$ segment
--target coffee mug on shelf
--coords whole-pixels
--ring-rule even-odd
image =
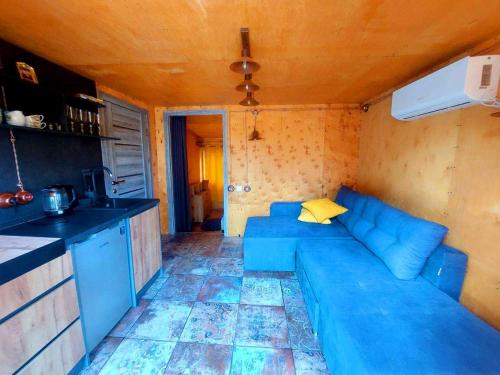
[[[22,111],[16,110],[12,111],[9,111],[5,112],[5,117],[6,121],[9,125],[20,126],[24,126],[25,124],[25,117]]]
[[[43,122],[44,116],[42,115],[30,115],[25,117],[25,125],[29,127],[41,129],[43,129],[47,126],[45,122]]]

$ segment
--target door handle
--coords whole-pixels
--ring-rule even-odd
[[[113,185],[118,185],[127,181],[124,179],[121,180],[114,180],[110,183]]]

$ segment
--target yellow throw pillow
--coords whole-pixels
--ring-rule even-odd
[[[302,207],[301,212],[298,218],[299,221],[310,223],[318,223],[318,222],[314,216],[310,211],[305,208],[303,208]],[[320,223],[321,224],[331,224],[331,220],[329,219],[327,219]]]
[[[302,207],[308,209],[316,219],[318,222],[322,222],[327,219],[337,216],[346,212],[348,209],[339,205],[327,198],[323,198],[307,201],[302,203]]]

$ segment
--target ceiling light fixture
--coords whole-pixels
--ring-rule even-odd
[[[245,74],[245,79],[242,83],[237,86],[236,85],[236,90],[246,92],[253,92],[258,91],[260,87],[256,84],[251,81],[253,75],[249,74]]]
[[[252,74],[260,69],[260,65],[254,61],[251,60],[250,44],[249,37],[249,28],[241,28],[240,31],[242,46],[241,55],[243,59],[240,61],[235,62],[230,65],[231,70],[237,73],[244,74],[244,81],[236,87],[236,90],[246,92],[246,97],[238,104],[245,106],[255,106],[260,103],[253,97],[253,93],[259,89],[259,86],[252,82]]]
[[[247,92],[247,94],[245,98],[241,101],[239,103],[240,105],[247,106],[256,106],[260,103],[254,98],[253,97],[253,93],[251,92]]]

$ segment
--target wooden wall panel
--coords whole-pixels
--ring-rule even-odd
[[[359,175],[357,185],[360,191],[372,194],[415,215],[443,223],[451,229],[445,241],[469,254],[468,270],[461,301],[474,312],[498,328],[500,324],[500,299],[498,294],[500,261],[499,251],[500,233],[498,224],[500,220],[500,119],[490,116],[494,109],[479,106],[445,113],[410,122],[400,122],[390,116],[391,99],[388,98],[370,108],[369,112],[362,115],[362,127],[360,141]]]
[[[333,196],[342,183],[352,185],[356,180],[360,118],[359,110],[346,106],[264,106],[257,118],[257,129],[264,139],[259,141],[247,141],[254,127],[254,118],[251,112],[235,106],[223,107],[228,112],[228,155],[229,183],[235,185],[250,185],[252,190],[248,193],[234,192],[229,194],[229,235],[243,235],[247,216],[267,215],[272,201],[302,200],[319,197],[324,195]],[[157,149],[163,146],[163,131],[159,132],[159,126],[163,127],[163,121],[158,119],[166,108],[157,108]],[[166,204],[161,203],[162,232],[166,233],[168,226]],[[157,174],[162,183],[166,180],[164,159],[159,157]],[[213,107],[181,107],[168,110],[187,110],[211,109]],[[162,194],[166,196],[166,183]]]
[[[500,329],[500,165],[500,118],[490,116],[494,109],[479,106],[462,111],[463,125],[460,129],[460,133],[454,171],[452,192],[448,206],[450,231],[447,242],[469,253],[468,273],[461,298],[463,303],[479,315]]]
[[[22,275],[11,281],[0,286],[0,319],[1,319],[56,285],[73,274],[71,255],[68,251],[62,256],[55,259],[33,270]]]
[[[391,117],[390,112],[391,100],[386,100],[370,108],[369,112],[362,116],[363,122],[360,141],[360,160],[358,186],[362,191],[378,196],[385,201],[417,215],[442,222],[446,219],[446,210],[452,179],[458,135],[461,124],[461,111],[455,111],[410,122],[398,121]]]

